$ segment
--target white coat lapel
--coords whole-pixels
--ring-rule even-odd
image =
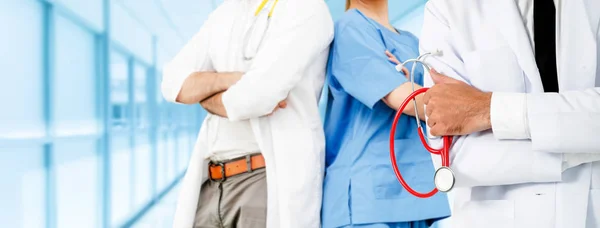
[[[204,158],[204,156],[208,150],[207,143],[208,132],[206,127],[207,125],[207,118],[202,122],[202,127],[198,135],[186,173],[182,180],[174,219],[173,228],[187,228],[193,226],[195,215],[199,201],[199,195],[201,188],[201,186],[208,177],[207,171],[208,169],[208,163]]]
[[[559,44],[560,50],[558,54],[559,82],[561,91],[566,90],[579,90],[589,88],[595,85],[596,70],[598,61],[596,32],[597,34],[599,15],[591,10],[599,8],[589,8],[592,7],[600,7],[599,0],[564,0],[559,2],[561,2],[560,27]]]
[[[592,30],[592,34],[598,34],[600,31],[598,31],[600,28],[600,9],[600,1],[594,0],[579,0],[583,2],[583,5],[585,9],[585,14],[588,18],[589,20],[588,21],[590,25]],[[576,2],[580,2],[578,1],[573,1]]]
[[[533,50],[533,46],[528,38],[525,26],[516,4],[514,0],[494,0],[485,2],[488,4],[484,4],[485,9],[483,13],[490,18],[492,22],[503,36],[514,53],[521,68],[529,81],[528,92],[544,92],[543,87],[537,67]]]

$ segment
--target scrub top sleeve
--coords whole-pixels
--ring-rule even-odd
[[[371,25],[348,24],[335,38],[331,68],[331,74],[340,84],[345,91],[352,96],[368,107],[372,109],[375,104],[396,88],[407,81],[405,74],[395,71],[395,65],[388,60],[385,54],[386,48],[383,42],[380,32]]]

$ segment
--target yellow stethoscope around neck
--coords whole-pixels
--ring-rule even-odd
[[[279,0],[275,0],[268,12],[266,19],[261,17],[260,16],[263,11],[269,2],[273,0],[263,0],[256,10],[254,14],[254,18],[251,27],[247,31],[244,37],[243,52],[243,56],[246,61],[253,60],[261,45],[265,36],[267,31],[270,24],[270,20],[273,14],[275,8]]]
[[[255,12],[255,16],[258,16],[262,10],[263,10],[266,5],[270,0],[263,0]],[[271,17],[275,7],[277,5],[278,1],[279,0],[275,0],[275,1],[270,10],[268,15],[269,19]]]

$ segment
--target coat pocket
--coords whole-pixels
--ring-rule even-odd
[[[488,228],[510,228],[515,227],[514,222],[514,202],[511,200],[485,200],[483,201],[470,201],[464,204],[460,209],[455,211],[452,218],[453,222],[453,227],[470,228],[479,228],[483,227]]]
[[[484,91],[505,92],[525,92],[526,88],[525,81],[525,76],[521,68],[513,51],[508,47],[499,47],[497,48],[473,51],[464,55],[463,59],[467,76],[469,78],[472,85]]]

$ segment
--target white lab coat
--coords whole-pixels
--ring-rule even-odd
[[[174,101],[186,77],[194,71],[212,71],[221,72],[242,71],[246,74],[223,95],[223,102],[230,120],[250,120],[253,131],[266,162],[268,200],[267,205],[267,227],[274,228],[301,227],[319,227],[324,165],[324,137],[318,107],[318,102],[324,80],[329,45],[333,38],[333,23],[326,5],[323,0],[280,0],[275,8],[269,29],[255,58],[248,64],[241,58],[232,57],[232,53],[240,53],[241,45],[229,42],[234,24],[233,14],[240,12],[240,4],[245,0],[230,0],[225,2],[211,14],[201,30],[165,68],[162,89],[164,95],[167,100]],[[207,152],[207,131],[203,124],[186,173],[182,183],[174,223],[174,228],[191,228],[193,224],[201,186],[207,175],[207,162],[204,158]],[[267,116],[283,99],[287,99],[288,108],[277,110],[272,116]]]
[[[600,153],[600,0],[560,0],[560,31],[558,37],[558,62],[560,94],[544,94],[531,45],[521,16],[514,0],[430,0],[426,6],[421,41],[421,52],[427,52],[439,49],[443,51],[442,57],[428,57],[429,64],[440,72],[468,83],[484,91],[526,93],[530,139],[514,140],[498,140],[492,131],[481,132],[455,138],[451,153],[451,167],[456,175],[456,187],[452,192],[453,206],[452,227],[459,228],[512,228],[541,228],[552,227],[563,228],[600,227],[600,162],[588,163],[569,169],[562,174],[562,153]],[[432,87],[431,79],[427,74],[425,81],[425,87]],[[506,110],[502,115],[510,115],[516,110]],[[439,166],[439,156],[433,156]]]

